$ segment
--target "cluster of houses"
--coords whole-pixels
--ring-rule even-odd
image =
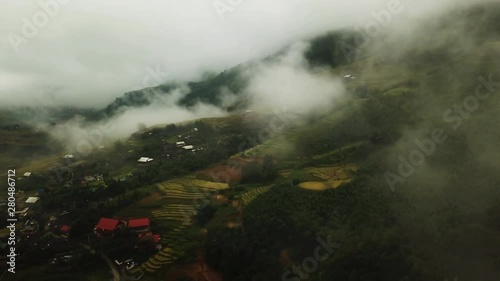
[[[59,235],[60,238],[64,238],[66,239],[68,238],[70,234],[72,229],[71,225],[73,221],[70,216],[67,216],[71,213],[65,211],[63,212],[57,216],[51,216],[47,224],[47,229],[51,231],[54,234]]]
[[[39,202],[41,198],[34,196],[28,196],[28,198],[23,190],[18,190],[16,194],[15,195],[16,209],[15,213],[17,217],[22,219],[26,217],[30,211],[31,207],[34,207],[38,205],[37,202]],[[7,202],[0,202],[0,207],[5,207],[7,206]]]
[[[97,224],[96,224],[94,229],[94,233],[99,236],[113,236],[118,230],[126,228],[130,228],[139,233],[142,232],[146,232],[150,230],[150,222],[149,218],[133,219],[127,221],[109,218],[101,218]]]
[[[28,238],[33,235],[37,233],[41,230],[50,232],[52,235],[52,237],[59,238],[68,239],[70,233],[72,229],[70,225],[72,222],[70,216],[64,216],[70,213],[66,211],[57,216],[51,216],[45,228],[37,220],[33,219],[28,219],[21,225],[20,231],[23,236]],[[28,208],[29,207],[25,208],[26,212]]]
[[[185,145],[187,144],[183,141],[178,141],[180,142],[176,142],[176,146],[185,150],[189,150],[194,152],[195,150],[193,145]]]
[[[190,151],[195,152],[196,150],[193,145],[189,145],[184,141],[180,141],[176,142],[176,147],[181,148],[185,150],[186,150]],[[194,128],[193,131],[194,132],[198,132],[198,128]],[[189,135],[185,137],[186,140],[189,139],[190,136]],[[183,136],[181,135],[177,136],[180,138]]]
[[[144,241],[151,241],[158,245],[161,249],[160,241],[161,239],[159,234],[153,234],[151,231],[150,222],[149,218],[143,218],[127,220],[121,220],[110,218],[101,218],[94,228],[94,234],[100,237],[112,237],[119,231],[127,228],[132,230],[136,232],[139,240]]]
[[[194,145],[187,144],[186,141],[177,141],[175,144],[169,144],[165,143],[164,146],[164,154],[166,157],[170,157],[171,153],[175,154],[175,150],[181,149],[187,151],[196,152],[197,150],[201,150],[204,148],[195,148]],[[154,159],[150,157],[144,156],[139,158],[137,161],[140,164],[146,164],[152,162]],[[192,132],[199,132],[198,128],[193,128]],[[184,137],[185,140],[189,140],[189,135]],[[178,135],[179,138],[183,138],[183,135]],[[165,142],[165,138],[161,141]],[[134,151],[128,151],[130,152],[128,153],[132,152]]]
[[[39,231],[40,228],[39,223],[35,220],[27,220],[22,227],[21,231],[23,235],[28,236],[34,234]]]

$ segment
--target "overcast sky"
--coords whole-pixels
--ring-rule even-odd
[[[249,60],[266,56],[295,41],[347,26],[362,25],[373,18],[372,13],[388,7],[390,0],[289,0],[276,1],[256,0],[105,0],[58,0],[62,4],[53,5],[55,0],[26,1],[12,0],[0,0],[0,104],[6,106],[23,104],[36,105],[53,103],[86,106],[102,106],[129,90],[151,86],[169,80],[197,79],[205,71],[219,72],[224,69]],[[420,1],[400,0],[404,12],[392,16],[402,18],[411,14],[420,15],[444,8],[450,0],[433,1],[427,0]],[[43,9],[39,3],[50,3],[50,8]]]

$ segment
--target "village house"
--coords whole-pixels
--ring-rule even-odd
[[[29,209],[29,207],[25,207],[24,209],[20,211],[16,211],[15,214],[18,215],[18,216],[23,218],[27,216]]]
[[[139,233],[138,236],[139,240],[145,242],[149,242],[154,243],[155,247],[157,250],[161,250],[162,248],[161,242],[161,238],[159,234],[154,234],[151,232],[148,232],[144,233]]]
[[[136,162],[143,163],[148,163],[152,161],[153,161],[153,159],[148,157],[142,157]]]
[[[142,241],[151,241],[155,243],[159,243],[161,239],[159,234],[154,234],[151,232],[148,232],[144,233],[140,233],[138,234],[138,238]]]
[[[33,204],[39,201],[41,199],[38,197],[28,197],[26,201],[24,202],[28,204]]]
[[[356,78],[354,75],[350,74],[346,74],[345,76],[344,74],[344,79],[348,79],[353,80]]]
[[[150,222],[149,218],[142,218],[140,219],[133,219],[128,221],[128,226],[131,230],[132,229],[137,232],[148,232],[150,229]]]
[[[29,220],[27,221],[26,221],[21,231],[23,234],[24,235],[28,236],[38,232],[39,228],[39,224],[37,221],[33,220]]]
[[[120,229],[124,228],[125,225],[124,222],[115,219],[105,218],[101,218],[97,224],[94,228],[94,234],[98,235],[99,236],[105,236],[109,235],[114,236],[115,232]]]
[[[86,182],[91,182],[96,180],[97,179],[93,176],[85,176],[84,179]]]
[[[62,238],[68,238],[71,231],[71,226],[68,225],[64,225],[60,227],[59,231]]]

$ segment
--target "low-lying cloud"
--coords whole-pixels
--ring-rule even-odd
[[[337,77],[332,76],[320,69],[314,69],[310,67],[304,55],[310,46],[304,42],[293,44],[286,53],[271,61],[265,61],[251,67],[245,74],[250,81],[245,93],[251,97],[251,106],[258,109],[267,108],[286,108],[292,111],[308,112],[312,110],[320,110],[323,108],[331,107],[334,100],[342,96],[345,90],[341,80]]]
[[[92,123],[87,121],[81,117],[74,118],[66,122],[50,126],[45,125],[41,128],[47,131],[54,139],[65,144],[68,151],[80,155],[84,155],[99,147],[127,137],[139,130],[141,125],[148,127],[163,124],[175,123],[207,117],[219,117],[228,114],[223,110],[213,105],[203,103],[199,103],[188,108],[179,106],[176,103],[189,92],[189,88],[185,86],[181,86],[165,94],[166,93],[149,96],[151,104],[143,107],[127,107],[123,108],[117,113],[111,117],[100,122]]]

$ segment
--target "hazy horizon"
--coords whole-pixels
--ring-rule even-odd
[[[296,42],[346,27],[357,27],[362,30],[380,11],[397,6],[398,14],[391,16],[391,21],[417,18],[456,7],[456,3],[448,0],[438,2],[426,1],[417,3],[409,1],[318,1],[313,5],[303,1],[296,0],[283,3],[269,3],[262,1],[198,1],[194,4],[178,1],[166,3],[153,0],[137,3],[130,1],[84,2],[47,0],[38,2],[26,3],[3,1],[0,31],[2,38],[0,49],[0,106],[30,105],[66,105],[84,107],[102,107],[128,91],[154,86],[170,81],[184,81],[200,79],[205,73],[217,73],[241,63],[262,58]]]

